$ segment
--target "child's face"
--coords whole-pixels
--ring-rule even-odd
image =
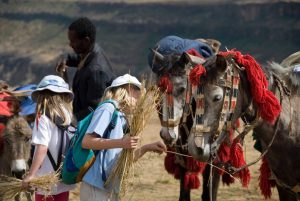
[[[133,106],[134,105],[135,105],[140,96],[141,93],[139,88],[133,85],[129,85],[126,87],[126,91],[127,90],[129,95],[132,99]]]

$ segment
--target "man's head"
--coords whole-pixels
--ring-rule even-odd
[[[90,51],[93,46],[95,42],[96,36],[96,27],[88,18],[84,17],[76,20],[69,26],[68,33],[69,43],[70,47],[74,50],[75,53],[80,54],[86,54]]]

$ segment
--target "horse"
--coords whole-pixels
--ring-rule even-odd
[[[23,117],[18,115],[18,100],[16,99],[9,95],[4,97],[2,101],[8,100],[12,104],[9,104],[11,113],[7,114],[10,116],[3,116],[1,124],[2,131],[0,134],[0,140],[1,144],[0,149],[0,174],[21,179],[25,173],[28,168],[28,161],[30,157],[31,144],[30,143],[32,131],[28,123]],[[30,193],[27,192],[25,193],[27,200],[32,200]],[[20,200],[20,194],[15,197],[16,201]],[[5,199],[0,196],[0,200]],[[8,94],[9,92],[5,93]]]
[[[260,184],[261,190],[266,198],[271,196],[270,186],[276,185],[279,195],[280,201],[294,201],[299,200],[300,184],[300,173],[299,169],[300,161],[300,157],[298,153],[300,152],[300,128],[299,103],[300,97],[299,66],[287,66],[283,67],[279,64],[273,63],[263,68],[249,55],[243,55],[239,51],[231,50],[210,58],[202,65],[206,72],[201,75],[198,87],[200,87],[203,95],[204,107],[201,117],[202,127],[207,129],[200,129],[196,132],[191,132],[188,139],[188,149],[190,154],[196,159],[200,161],[205,161],[212,157],[211,151],[213,142],[217,135],[221,135],[224,130],[229,127],[235,129],[233,122],[239,118],[243,119],[246,125],[245,130],[239,134],[235,139],[241,146],[244,137],[252,128],[255,135],[260,143],[262,154],[257,160],[263,159],[264,168],[261,168],[261,173],[266,172],[266,175],[260,177]],[[231,167],[226,168],[233,174],[237,174],[256,161],[239,168]],[[290,63],[285,60],[285,64]],[[276,182],[271,183],[272,180]]]
[[[158,81],[157,85],[160,87],[162,93],[158,108],[158,113],[161,125],[160,136],[164,140],[165,144],[173,150],[182,154],[188,154],[187,145],[187,140],[191,127],[193,124],[193,118],[189,110],[188,104],[189,105],[187,96],[190,92],[188,78],[188,74],[192,68],[196,65],[204,62],[204,59],[190,54],[170,54],[167,56],[162,55],[157,50],[152,49],[153,58],[151,57],[151,61],[155,61],[150,65],[161,65],[167,67],[163,70],[157,71],[152,68],[153,72],[157,75]],[[169,154],[169,152],[165,160],[165,166],[168,172],[175,175],[173,176],[180,180],[180,190],[179,201],[190,201],[190,188],[198,188],[200,184],[198,184],[198,174],[203,171],[203,186],[202,200],[216,200],[220,177],[215,171],[212,173],[213,177],[213,191],[210,192],[208,185],[210,174],[210,169],[207,165],[204,171],[205,164],[195,162],[190,158],[183,157],[179,155]],[[215,40],[209,40],[209,43],[214,47],[213,51],[218,51],[220,43]],[[207,40],[200,39],[202,42]],[[194,168],[189,168],[188,166],[192,166]],[[191,63],[193,65],[186,65]]]

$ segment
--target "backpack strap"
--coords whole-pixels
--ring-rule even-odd
[[[57,162],[56,164],[55,161],[49,149],[47,151],[47,155],[49,159],[54,170],[55,171],[57,171],[60,167],[62,160],[62,154],[64,142],[65,136],[65,131],[67,128],[67,127],[62,125],[63,121],[59,116],[56,116],[53,121],[53,122],[58,128],[61,131],[60,136],[61,141],[60,146],[58,151]],[[47,110],[46,110],[45,114],[50,120],[50,112]]]
[[[111,121],[110,122],[103,135],[103,138],[107,139],[110,138],[111,131],[115,128],[117,123],[119,112],[117,108],[116,107],[113,102],[109,102],[112,103],[114,105],[115,109],[112,115]],[[105,158],[106,154],[108,150],[106,148],[103,152],[102,163],[102,180],[105,181],[107,180],[107,178],[104,166]]]
[[[58,127],[61,132],[62,132],[60,136],[61,137],[61,141],[58,154],[57,163],[55,163],[55,161],[49,149],[47,151],[47,155],[49,159],[54,170],[55,171],[57,171],[59,168],[61,164],[62,160],[62,153],[64,141],[64,130],[61,129],[63,128]]]

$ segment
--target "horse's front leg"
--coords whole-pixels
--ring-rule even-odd
[[[298,200],[295,194],[293,194],[293,193],[286,190],[280,186],[278,185],[276,185],[278,192],[279,196],[279,200],[282,201],[296,201]]]
[[[180,194],[179,201],[188,201],[192,200],[190,198],[190,191],[191,193],[190,189],[186,190],[184,187],[184,179],[186,171],[186,169],[182,167],[180,167]]]
[[[202,197],[202,201],[211,201],[210,198],[210,183],[212,180],[212,201],[217,201],[217,195],[219,186],[220,178],[220,174],[219,174],[217,169],[213,167],[212,178],[210,178],[210,173],[211,167],[208,165],[206,165],[205,169],[203,172],[203,188]]]

